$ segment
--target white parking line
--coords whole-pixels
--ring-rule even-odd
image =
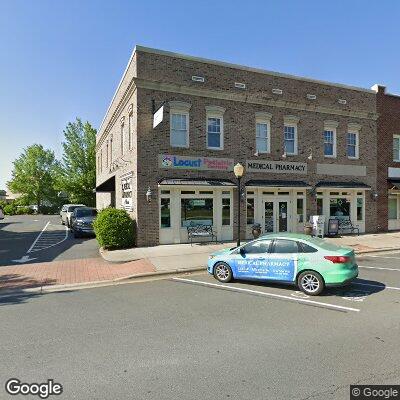
[[[387,256],[373,255],[363,255],[359,256],[362,257],[379,258],[396,259],[400,260],[400,257]]]
[[[186,283],[190,283],[205,286],[213,287],[228,290],[258,295],[268,297],[279,298],[287,300],[316,306],[320,306],[331,309],[344,312],[349,311],[358,312],[361,310],[354,308],[341,306],[328,303],[320,302],[306,299],[296,298],[288,296],[275,294],[266,292],[258,291],[242,288],[226,285],[211,283],[189,279],[181,278],[172,278],[172,280],[181,282]]]
[[[49,220],[43,229],[33,243],[27,252],[27,254],[36,252],[44,250],[57,245],[65,241],[68,237],[68,232],[69,234],[68,228],[64,227],[65,231],[65,235],[57,231],[45,231],[50,223]]]
[[[35,240],[32,244],[30,248],[28,249],[27,253],[30,253],[33,248],[42,235],[44,231],[45,231],[47,227],[50,223],[50,221],[47,222],[47,223],[39,234]]]
[[[377,267],[365,266],[359,266],[361,265],[357,266],[360,268],[373,269],[385,270],[394,271],[400,272],[400,269],[392,268]]]

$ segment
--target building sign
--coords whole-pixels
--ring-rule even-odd
[[[233,171],[234,162],[233,159],[218,158],[202,157],[193,157],[173,155],[163,154],[159,154],[159,167],[165,169],[175,169],[198,170],[212,170],[229,171]]]
[[[276,161],[254,160],[246,160],[246,170],[249,172],[263,172],[280,173],[307,174],[307,163],[292,162]]]
[[[122,195],[121,204],[122,208],[126,210],[127,211],[133,211],[132,187],[132,179],[133,173],[128,174],[121,177],[121,183]]]
[[[164,106],[162,106],[154,113],[153,118],[153,129],[160,124],[163,120],[163,116]]]

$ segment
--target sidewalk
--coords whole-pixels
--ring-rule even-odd
[[[101,251],[102,258],[72,260],[4,266],[0,268],[0,295],[8,289],[46,291],[69,289],[82,287],[114,284],[121,281],[139,277],[178,273],[199,270],[205,270],[209,254],[217,249],[235,247],[235,242],[213,244],[209,243],[193,244],[162,245],[151,247],[109,251]],[[353,247],[357,254],[380,251],[393,250],[400,250],[400,232],[378,234],[369,234],[357,236],[345,236],[337,238],[327,238],[327,240],[336,244]]]

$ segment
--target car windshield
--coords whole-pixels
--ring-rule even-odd
[[[86,217],[95,216],[97,215],[97,211],[95,209],[91,209],[87,208],[89,209],[82,209],[76,210],[76,216],[77,218],[82,217]]]
[[[76,208],[81,207],[83,206],[77,205],[73,206],[69,206],[68,208],[68,212],[73,212]]]

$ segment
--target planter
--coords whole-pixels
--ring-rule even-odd
[[[304,228],[304,234],[309,235],[311,236],[313,232],[313,228],[312,225],[305,225]]]
[[[261,234],[261,225],[257,223],[252,226],[252,234],[254,239],[257,239]]]

